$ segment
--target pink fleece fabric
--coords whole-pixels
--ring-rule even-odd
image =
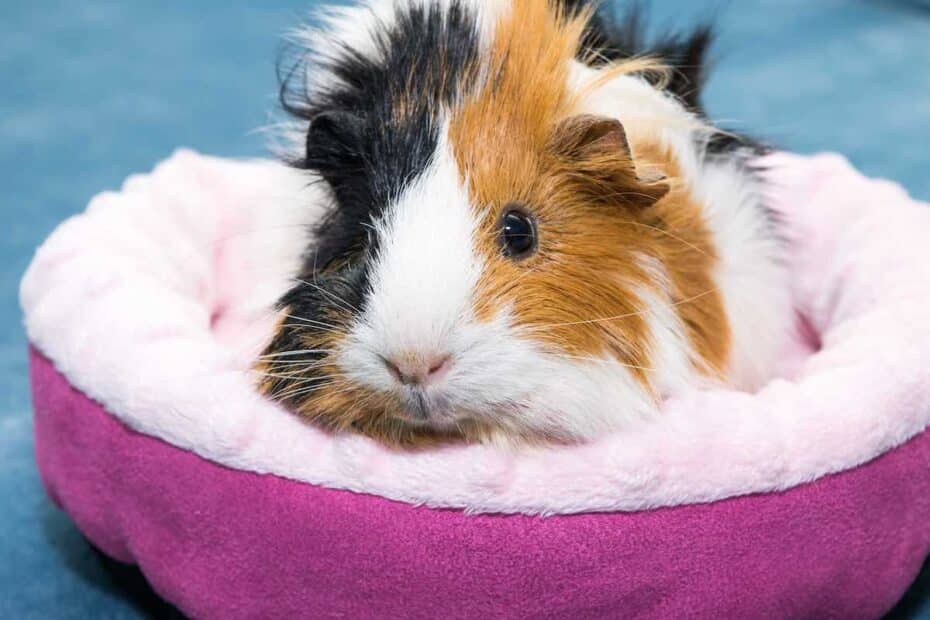
[[[477,515],[428,508],[226,468],[127,428],[69,384],[47,359],[31,351],[37,459],[49,493],[94,544],[116,559],[138,564],[157,592],[196,618],[636,618],[876,618],[892,607],[913,579],[930,548],[930,435],[927,431],[867,465],[779,493],[746,496],[712,503],[640,512],[545,517]]]
[[[38,251],[22,283],[21,297],[29,339],[70,382],[129,427],[228,467],[443,508],[462,508],[470,512],[540,514],[623,511],[714,501],[740,495],[781,490],[865,463],[922,432],[930,421],[930,320],[930,209],[893,184],[865,178],[840,157],[779,154],[765,160],[771,207],[783,220],[795,307],[817,337],[794,343],[789,373],[753,394],[723,389],[690,391],[665,401],[660,416],[586,444],[514,451],[474,444],[419,452],[392,451],[357,434],[330,436],[258,395],[249,368],[274,322],[273,303],[288,286],[306,245],[307,224],[318,216],[325,197],[298,172],[270,161],[235,162],[180,151],[149,174],[130,177],[121,190],[96,196],[86,211],[62,224]]]
[[[877,617],[901,595],[930,549],[930,377],[930,244],[930,210],[890,183],[865,179],[835,155],[809,158],[780,154],[766,160],[772,207],[784,220],[796,308],[810,330],[792,346],[785,374],[754,395],[724,390],[698,391],[668,401],[654,422],[585,445],[510,452],[487,446],[453,447],[421,453],[392,452],[359,436],[331,437],[259,397],[246,370],[274,318],[269,310],[305,246],[305,219],[321,202],[292,171],[268,162],[230,162],[181,152],[149,175],[131,178],[121,192],[102,195],[81,215],[63,224],[38,252],[23,282],[21,295],[30,341],[38,463],[49,492],[96,545],[115,558],[138,563],[160,593],[190,615],[203,618],[348,617]]]

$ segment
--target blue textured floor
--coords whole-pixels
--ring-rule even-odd
[[[251,130],[265,123],[274,104],[274,62],[279,34],[315,3],[311,1],[200,0],[196,2],[123,0],[0,0],[0,377],[0,618],[131,618],[140,613],[113,588],[69,522],[45,500],[34,468],[23,337],[15,289],[33,249],[63,217],[80,210],[95,192],[116,187],[128,173],[148,169],[180,144],[227,157],[263,153],[263,138]],[[707,96],[713,116],[799,151],[839,150],[866,172],[899,180],[916,196],[930,200],[927,150],[930,128],[930,6],[922,1],[812,0],[654,0],[657,22],[682,23],[716,12],[722,27],[718,69]],[[913,590],[898,616],[930,619],[930,571],[925,571],[922,586]]]

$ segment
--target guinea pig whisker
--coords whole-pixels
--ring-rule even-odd
[[[311,360],[276,360],[270,363],[273,367],[286,366],[311,367],[325,366],[332,363],[329,360],[324,358],[325,359]]]
[[[279,401],[301,397],[305,397],[313,392],[318,391],[328,386],[329,384],[316,386],[305,389],[279,394],[271,394],[270,397],[274,400]]]
[[[707,257],[707,251],[668,231],[655,226],[632,220],[625,220],[623,223],[650,229],[665,235],[683,244],[701,254]]]
[[[301,323],[282,323],[281,327],[293,329],[302,329],[306,330],[310,329],[324,333],[336,333],[334,334],[342,333],[335,329],[316,326],[316,325]]]
[[[275,378],[282,378],[285,382],[279,382],[274,393],[274,397],[282,397],[304,388],[323,385],[336,379],[326,376],[316,376],[306,377],[302,379],[297,379],[287,376],[279,377],[272,375]]]
[[[614,316],[583,320],[534,326],[530,329],[533,331],[543,331],[555,327],[559,327],[590,324],[604,322],[645,315],[648,312],[644,310]],[[675,307],[696,301],[698,299],[718,291],[718,287],[714,287],[698,294],[670,304],[671,307]]]
[[[337,326],[315,319],[308,318],[295,315],[283,313],[279,316],[281,316],[302,322],[329,327],[335,328]]]
[[[322,362],[329,356],[329,352],[314,353],[310,350],[299,351],[270,354],[266,357],[260,357],[259,361],[264,363],[269,366],[276,365],[298,365]],[[300,359],[290,359],[298,356],[307,356]]]
[[[285,374],[295,376],[299,373],[307,373],[313,371],[317,371],[329,364],[321,362],[317,363],[312,362],[300,363],[290,363],[274,362],[263,368],[253,370],[253,372],[262,373],[270,373]]]
[[[285,362],[279,361],[271,363],[268,368],[262,370],[259,372],[273,372],[284,371],[290,374],[309,371],[318,369],[331,364],[325,360],[319,360],[317,361]]]
[[[334,331],[339,328],[338,327],[324,322],[313,319],[309,319],[289,314],[282,314],[281,316],[311,325],[318,326],[330,329]]]
[[[286,380],[291,382],[291,385],[297,385],[320,379],[320,377],[307,377],[301,374],[288,374],[266,373],[262,373],[260,376],[268,378],[274,378]]]
[[[342,309],[358,314],[362,313],[359,309],[350,303],[336,295],[326,290],[322,287],[314,282],[310,282],[297,278],[293,279],[300,283],[314,288],[324,295],[328,297],[339,305]]]
[[[307,375],[312,371],[317,370],[317,367],[309,367],[283,368],[278,371],[277,366],[268,371],[262,371],[256,374],[263,376],[279,378],[292,380],[309,378],[318,379],[319,375]]]
[[[307,354],[317,354],[321,353],[326,354],[331,354],[333,350],[327,349],[302,349],[298,350],[292,350],[261,355],[258,359],[270,359],[280,357],[290,357]]]
[[[272,399],[285,399],[308,394],[339,383],[341,378],[325,377],[326,381],[289,389],[282,390],[271,395]]]
[[[291,385],[296,385],[304,383],[308,381],[316,381],[320,380],[321,376],[316,374],[313,369],[299,369],[292,372],[273,372],[258,374],[264,378],[270,378],[279,379],[290,382]]]
[[[289,398],[293,398],[297,396],[305,396],[337,384],[339,383],[334,381],[333,383],[329,383],[318,386],[314,386],[300,390],[296,393],[288,396]],[[333,397],[347,393],[353,390],[354,388],[350,386],[342,388],[328,394],[328,396]]]
[[[555,356],[561,359],[565,359],[575,361],[582,361],[600,364],[605,364],[609,363],[614,364],[618,364],[623,367],[652,372],[656,372],[657,368],[620,362],[612,358],[608,359],[588,356],[578,356],[563,354],[555,354]]]

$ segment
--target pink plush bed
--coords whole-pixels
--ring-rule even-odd
[[[131,178],[120,192],[97,197],[85,213],[64,223],[39,250],[23,282],[21,295],[30,342],[38,465],[50,494],[95,545],[116,559],[137,563],[159,593],[194,617],[843,617],[878,617],[899,599],[930,550],[930,356],[930,211],[892,184],[864,179],[838,157],[771,156],[766,162],[774,207],[788,223],[800,339],[785,351],[783,375],[756,394],[704,390],[667,403],[659,420],[589,445],[514,452],[483,446],[454,447],[418,454],[392,452],[362,437],[328,437],[256,395],[248,365],[270,330],[272,302],[286,285],[320,198],[293,172],[269,162],[229,162],[182,151],[148,175]]]

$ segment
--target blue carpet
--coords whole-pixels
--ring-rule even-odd
[[[315,4],[312,0],[159,2],[104,0],[3,0],[0,11],[0,213],[0,532],[0,618],[135,618],[142,613],[136,603],[115,587],[68,520],[45,499],[33,463],[32,433],[23,338],[15,289],[33,250],[61,219],[82,209],[91,195],[117,186],[130,173],[147,169],[181,145],[228,157],[263,154],[263,138],[253,130],[267,123],[274,106],[274,63],[280,35]],[[717,71],[706,98],[714,117],[800,152],[837,149],[867,173],[896,179],[921,199],[930,199],[926,152],[930,130],[930,5],[919,0],[740,0],[654,0],[656,24],[683,24],[716,14],[721,26]],[[897,617],[930,619],[930,569],[896,613]]]

